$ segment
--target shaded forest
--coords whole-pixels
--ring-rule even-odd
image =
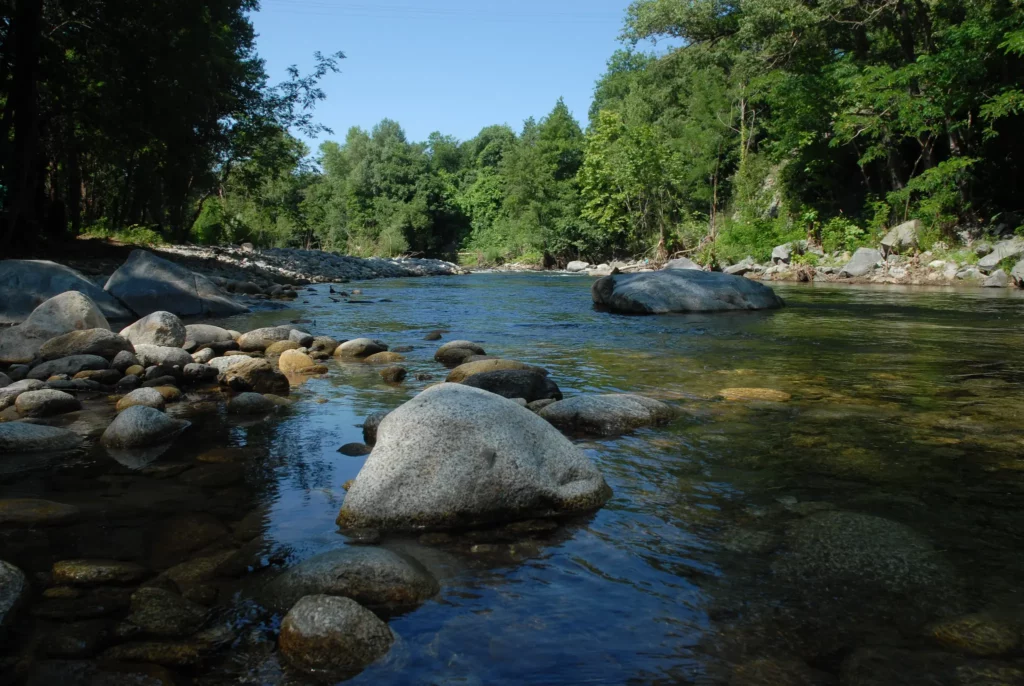
[[[5,1],[2,28],[3,144],[3,244],[6,250],[45,237],[90,233],[209,243],[250,241],[262,245],[312,247],[358,255],[424,254],[484,262],[547,262],[686,254],[708,265],[767,255],[774,244],[807,237],[829,250],[850,250],[909,217],[925,223],[924,243],[957,244],[965,232],[1013,233],[1024,221],[1018,174],[1024,152],[1024,5],[1014,0],[798,0],[638,0],[627,9],[620,51],[611,57],[584,123],[577,121],[562,102],[518,128],[491,125],[467,142],[437,132],[421,143],[408,140],[399,123],[385,119],[371,130],[351,129],[342,142],[325,141],[314,155],[299,138],[328,132],[313,119],[321,78],[338,68],[342,55],[319,56],[314,71],[271,86],[256,51],[248,14],[258,9],[254,0],[162,1],[49,0],[43,4]],[[668,41],[669,49],[642,51],[651,42]]]

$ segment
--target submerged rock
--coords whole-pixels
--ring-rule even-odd
[[[330,596],[309,596],[300,600],[287,614],[282,622],[279,640],[279,650],[287,662],[296,668],[318,674],[332,674],[335,678],[352,676],[387,654],[395,638],[388,626],[371,612],[352,600]]]
[[[57,562],[53,565],[52,574],[53,583],[57,585],[78,586],[122,585],[135,583],[144,580],[149,573],[147,569],[136,563],[108,560],[66,560]]]
[[[407,377],[408,373],[404,367],[398,366],[389,366],[379,371],[379,374],[386,383],[397,384],[402,382]]]
[[[527,403],[543,399],[550,399],[561,400],[563,396],[556,383],[545,375],[535,370],[512,369],[485,372],[473,374],[460,383],[464,385],[488,391],[509,399],[524,399]]]
[[[126,409],[117,416],[101,437],[101,444],[108,448],[121,449],[141,448],[163,443],[169,443],[181,433],[191,426],[190,422],[172,418],[156,409],[137,405]]]
[[[565,432],[573,433],[610,436],[625,433],[639,428],[667,423],[675,416],[675,411],[669,406],[659,401],[633,394],[610,394],[606,395],[587,395],[577,396],[547,405],[539,410],[539,416]]]
[[[59,452],[73,450],[82,446],[83,442],[80,436],[65,429],[21,422],[5,422],[0,424],[0,454],[15,453],[28,453]]]
[[[126,620],[147,634],[168,637],[186,637],[200,630],[207,621],[208,611],[204,608],[187,600],[179,595],[166,589],[157,587],[144,587],[137,590],[131,597],[131,613]]]
[[[286,610],[304,596],[313,595],[344,596],[371,608],[385,610],[408,610],[416,607],[439,592],[439,587],[435,579],[415,560],[383,548],[375,547],[345,547],[318,555],[292,566],[268,584],[263,594],[267,605],[279,610]]]
[[[406,358],[402,355],[398,353],[387,351],[373,354],[364,358],[364,362],[368,364],[391,364],[404,361]]]
[[[612,494],[603,477],[586,456],[548,423],[511,401],[485,391],[458,384],[443,384],[430,388],[390,414],[380,424],[375,447],[345,500],[337,521],[344,528],[412,529],[469,526],[587,511],[600,507]]]
[[[780,402],[788,402],[792,398],[791,394],[785,392],[772,389],[758,388],[729,388],[720,390],[719,395],[726,400],[733,401],[757,401]]]
[[[25,320],[40,305],[55,297],[68,292],[77,292],[87,297],[94,303],[105,318],[116,320],[130,320],[133,315],[127,308],[79,272],[66,266],[47,261],[35,260],[1,260],[0,265],[0,324],[17,324]]]
[[[83,294],[73,291],[60,294],[39,305],[21,325],[0,330],[0,364],[27,363],[31,362],[45,343],[56,337],[69,332],[93,329],[109,329],[109,325],[103,314],[93,301]]]
[[[272,400],[258,393],[246,392],[233,397],[228,403],[227,409],[229,413],[244,415],[265,415],[271,413],[277,408],[277,404]]]
[[[80,517],[80,511],[78,507],[41,499],[16,498],[0,500],[0,526],[28,526],[26,527],[61,525],[70,523]]]
[[[542,368],[526,364],[518,361],[496,358],[462,363],[448,374],[446,381],[452,383],[460,383],[474,375],[488,372],[510,370],[530,370],[547,376],[548,372]]]
[[[43,362],[76,355],[91,355],[113,360],[123,353],[129,355],[133,353],[134,348],[128,340],[106,329],[91,329],[82,331],[73,331],[53,338],[44,343],[37,354]]]
[[[727,275],[719,272],[706,272],[694,270],[663,270],[658,272],[614,275],[599,279],[592,285],[592,297],[595,304],[605,306],[611,311],[638,314],[695,313],[781,308],[784,303],[769,287],[743,277]]]

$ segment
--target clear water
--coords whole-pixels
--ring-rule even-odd
[[[798,661],[819,681],[732,681],[738,683],[872,683],[851,677],[847,659],[859,648],[902,651],[886,659],[906,677],[890,683],[951,683],[973,665],[1002,671],[1002,684],[1024,676],[1014,651],[990,659],[938,656],[924,629],[938,618],[995,609],[1018,629],[1024,621],[1024,425],[1023,298],[1012,292],[778,286],[789,307],[779,312],[631,318],[593,311],[587,278],[552,275],[497,274],[353,284],[370,304],[333,303],[321,286],[290,308],[226,321],[241,330],[308,317],[312,331],[345,339],[365,335],[416,348],[407,355],[411,380],[399,388],[384,385],[371,367],[330,363],[331,374],[297,388],[292,412],[267,422],[240,422],[208,408],[188,412],[196,426],[157,462],[168,471],[132,472],[96,450],[79,460],[0,474],[0,498],[37,497],[80,505],[83,519],[70,527],[0,531],[0,556],[34,574],[45,573],[56,559],[99,558],[133,559],[157,570],[224,545],[204,540],[205,552],[179,540],[197,518],[228,528],[247,517],[261,517],[260,563],[295,562],[345,542],[333,525],[347,482],[364,462],[335,452],[342,444],[362,441],[359,423],[372,411],[395,408],[429,383],[445,375],[423,334],[437,328],[481,343],[489,353],[545,366],[566,394],[636,391],[680,406],[682,417],[669,426],[581,444],[614,488],[614,497],[602,511],[528,540],[490,542],[484,534],[432,546],[401,539],[384,543],[420,557],[440,578],[443,592],[417,610],[389,620],[400,639],[387,659],[352,679],[353,684],[727,684],[755,660]],[[850,512],[881,517],[927,542],[942,579],[892,588],[872,576],[784,575],[779,564],[791,553],[793,525],[824,512]],[[306,683],[280,666],[272,652],[275,622],[248,598],[260,572],[217,581],[219,614],[236,629],[232,649],[178,677],[197,683]],[[789,402],[724,401],[721,389],[766,388],[791,394]],[[0,653],[32,652],[33,639],[54,629],[45,623],[25,627]],[[246,447],[244,460],[227,466],[196,461],[198,456],[220,446]],[[854,548],[839,531],[823,547]],[[894,570],[895,577],[917,579],[917,569]]]

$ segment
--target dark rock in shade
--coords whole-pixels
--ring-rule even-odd
[[[47,500],[19,498],[0,500],[0,526],[17,526],[28,527],[64,525],[70,523],[79,517],[80,511],[77,507]]]
[[[209,652],[208,646],[194,641],[141,641],[118,645],[108,649],[101,654],[100,659],[105,662],[113,661],[131,663],[151,663],[167,667],[180,668],[194,667],[200,664]]]
[[[29,453],[60,452],[78,449],[83,445],[83,439],[77,434],[60,428],[22,422],[5,422],[0,424],[0,454],[17,453]]]
[[[315,342],[315,338],[310,334],[296,329],[292,329],[289,335],[289,340],[297,343],[302,347],[309,348]]]
[[[376,443],[377,431],[380,424],[390,412],[381,411],[370,414],[365,420],[362,427],[363,431],[364,442],[368,445],[372,446]]]
[[[66,374],[72,376],[84,370],[99,370],[109,368],[109,363],[104,358],[94,355],[76,355],[45,362],[32,368],[28,376],[29,378],[44,381],[55,375]]]
[[[105,317],[112,320],[127,320],[133,317],[132,313],[122,304],[80,273],[68,267],[48,261],[22,260],[0,260],[0,324],[17,324],[23,321],[40,305],[50,299],[66,292],[77,292],[83,294],[93,301]]]
[[[545,369],[513,360],[498,358],[488,358],[484,356],[474,356],[452,370],[446,378],[446,382],[459,383],[476,374],[487,372],[506,370],[530,370],[546,376],[550,373]]]
[[[119,393],[129,392],[140,387],[142,380],[138,377],[134,375],[126,375],[118,381],[115,388]]]
[[[459,384],[442,384],[428,389],[387,416],[379,427],[377,443],[345,499],[337,521],[343,529],[369,528],[403,530],[473,526],[590,511],[599,508],[612,494],[603,477],[586,455],[544,420],[515,403],[494,394]]]
[[[15,566],[0,560],[0,638],[4,631],[13,621],[15,615],[26,599],[29,589],[28,582],[23,572]]]
[[[348,599],[329,596],[309,596],[300,600],[288,613],[282,622],[278,649],[287,662],[296,668],[319,675],[329,675],[334,679],[351,677],[387,654],[395,638],[388,626],[367,609]]]
[[[141,406],[134,406],[126,409],[118,415],[101,437],[101,444],[108,448],[121,449],[141,448],[170,442],[191,425],[189,421],[174,419],[153,408]]]
[[[137,590],[131,597],[131,606],[132,612],[127,621],[138,627],[146,634],[168,637],[184,637],[195,633],[201,629],[208,619],[208,613],[206,609],[187,600],[175,593],[159,587],[144,587]]]
[[[563,396],[556,383],[542,373],[531,370],[500,370],[475,374],[462,381],[462,385],[478,388],[510,399],[523,398],[527,403],[543,399],[550,399],[561,400]]]
[[[64,658],[79,659],[92,657],[109,644],[112,634],[112,621],[105,619],[88,619],[90,620],[51,623],[41,628],[42,639],[40,645],[41,653],[52,658]],[[68,684],[67,680],[53,683]]]
[[[613,275],[599,279],[592,285],[592,297],[595,304],[607,307],[610,311],[637,314],[700,313],[781,308],[784,303],[769,287],[746,278],[719,273],[677,269],[646,273]]]
[[[243,415],[265,415],[274,411],[278,407],[272,400],[258,393],[249,392],[245,392],[237,395],[229,400],[227,407],[229,413]]]
[[[24,417],[39,418],[47,417],[76,411],[82,408],[81,402],[70,394],[56,390],[44,389],[24,393],[18,396],[15,406],[20,416]]]
[[[547,405],[539,410],[539,416],[567,433],[608,436],[621,434],[639,428],[666,423],[675,416],[675,411],[669,406],[659,401],[633,394],[611,394],[607,395],[587,395],[577,396]]]
[[[0,373],[0,389],[5,388],[13,383],[13,381],[10,377],[3,373]]]
[[[100,663],[93,660],[49,660],[35,661],[25,686],[175,686],[176,680],[171,673],[162,667],[153,664],[125,663]]]
[[[843,660],[840,672],[840,685],[845,686],[893,686],[897,685],[932,686],[1019,686],[1024,683],[1024,669],[1012,663],[964,658],[958,655],[936,651],[906,650],[882,646],[860,647]]]
[[[97,306],[86,296],[77,292],[67,292],[54,297],[38,306],[21,325],[0,330],[0,364],[29,363],[33,361],[42,345],[54,337],[73,331],[91,329],[109,329],[109,324]]]
[[[111,363],[111,368],[115,369],[124,375],[129,368],[140,364],[139,360],[134,353],[134,346],[131,351],[123,351],[118,353],[113,359]]]
[[[317,594],[346,597],[370,608],[384,610],[407,610],[418,606],[439,592],[439,587],[432,575],[416,560],[384,548],[344,547],[315,556],[290,567],[266,585],[262,597],[269,607],[279,610],[286,610],[305,596]]]
[[[311,352],[320,352],[325,353],[330,356],[334,354],[341,343],[337,340],[328,336],[319,336],[314,338],[313,343],[309,346],[308,346]]]
[[[81,380],[92,381],[107,386],[111,386],[115,384],[122,378],[122,374],[116,369],[106,369],[102,370],[84,370],[76,374],[71,381]]]
[[[135,563],[112,560],[66,560],[53,563],[52,577],[54,585],[83,586],[116,585],[130,584],[141,581],[147,577],[149,573],[145,567]]]
[[[379,371],[379,373],[383,380],[388,383],[400,383],[407,377],[408,373],[406,369],[400,366],[390,366]]]
[[[14,364],[9,367],[7,371],[7,375],[12,381],[16,382],[26,378],[30,368],[27,364]]]
[[[134,250],[126,262],[107,281],[105,290],[116,297],[139,316],[144,316],[157,311],[166,311],[182,317],[199,316],[226,316],[248,312],[246,308],[235,301],[222,291],[209,279],[143,250]]]
[[[249,392],[287,396],[290,391],[290,385],[286,376],[274,368],[270,362],[264,359],[252,358],[243,358],[242,362],[230,366],[220,376],[220,384],[238,392]]]
[[[450,368],[456,367],[464,363],[467,358],[478,355],[486,355],[486,351],[479,345],[470,341],[464,340],[455,340],[447,343],[439,347],[434,356],[435,361],[439,362]]]
[[[145,316],[122,330],[119,334],[135,345],[149,345],[180,348],[186,343],[186,330],[184,324],[175,314],[164,311],[156,311]]]
[[[339,448],[338,452],[346,456],[355,457],[367,455],[372,451],[368,445],[361,443],[348,443]]]
[[[126,339],[106,329],[90,329],[81,331],[75,331],[60,335],[47,341],[39,350],[38,355],[44,361],[48,361],[75,355],[93,355],[113,360],[121,353],[130,355],[134,350],[132,344]]]
[[[434,332],[430,332],[425,335],[424,338],[425,341],[437,341],[442,339],[442,334],[436,331]]]
[[[215,367],[205,364],[191,363],[184,367],[182,373],[183,379],[186,383],[195,384],[216,380],[219,375],[219,371]]]

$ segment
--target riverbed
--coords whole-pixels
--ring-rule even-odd
[[[392,538],[382,543],[418,558],[439,578],[442,592],[417,610],[388,619],[399,639],[387,658],[348,682],[355,684],[493,684],[1018,683],[1024,676],[1018,634],[1024,621],[1024,328],[1024,297],[1015,291],[774,285],[789,306],[774,312],[633,318],[593,310],[587,277],[541,273],[407,279],[344,284],[363,291],[359,303],[333,302],[326,286],[317,286],[293,305],[217,322],[240,331],[302,319],[311,332],[343,339],[366,335],[407,347],[409,382],[390,387],[367,365],[329,363],[332,372],[295,390],[289,413],[253,424],[208,409],[188,413],[195,426],[145,475],[118,463],[98,450],[74,460],[0,472],[0,498],[44,498],[80,506],[84,516],[68,528],[0,532],[0,557],[37,576],[69,557],[133,560],[158,569],[195,557],[246,527],[255,534],[251,569],[216,582],[218,622],[230,630],[231,647],[199,666],[176,673],[183,683],[308,683],[281,667],[272,649],[278,618],[261,610],[251,591],[272,570],[347,543],[333,524],[346,490],[365,460],[337,453],[341,445],[362,440],[360,424],[370,412],[393,409],[445,375],[424,335],[433,329],[480,343],[488,353],[544,366],[565,394],[633,392],[677,405],[681,417],[669,425],[618,438],[580,441],[615,493],[601,511],[520,540],[491,540],[483,533],[435,542]],[[937,642],[930,626],[979,611],[1018,631],[1017,646],[982,656]],[[9,652],[63,630],[60,617],[37,615]],[[790,396],[785,401],[723,400],[719,391],[733,388],[771,389]],[[970,670],[1001,670],[1003,681],[967,681]],[[221,458],[209,456],[221,447],[245,448]],[[753,674],[775,674],[774,680],[741,680]]]

